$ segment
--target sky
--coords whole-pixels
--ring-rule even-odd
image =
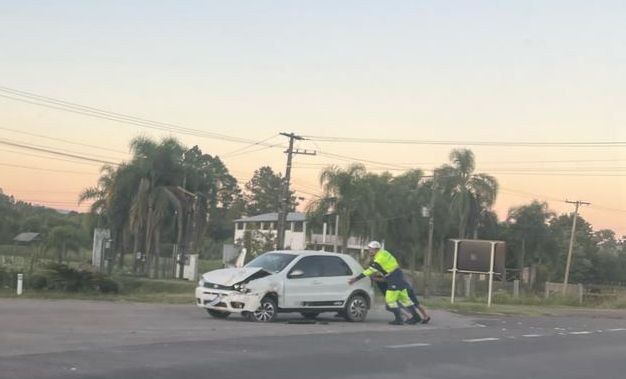
[[[537,200],[545,201],[559,214],[574,209],[563,200],[583,200],[593,203],[581,209],[581,215],[597,229],[609,228],[626,235],[626,3],[619,1],[294,1],[0,1],[0,141],[65,151],[117,162],[128,158],[128,142],[137,135],[159,138],[174,136],[188,146],[198,145],[205,152],[222,157],[233,174],[244,183],[261,164],[284,172],[285,158],[281,147],[263,149],[249,144],[155,130],[18,101],[6,89],[19,90],[100,109],[247,140],[286,144],[280,131],[315,136],[450,142],[441,144],[375,144],[311,141],[300,141],[297,147],[386,163],[384,167],[367,164],[372,171],[400,167],[430,169],[445,163],[452,148],[471,148],[476,155],[477,171],[495,175],[501,188],[494,210],[504,219],[509,208]],[[79,192],[97,181],[100,164],[70,159],[0,143],[0,189],[18,198],[64,209],[87,209],[75,203]],[[350,163],[321,154],[295,157],[292,186],[308,201],[320,192],[318,174],[324,165]],[[609,146],[562,146],[567,142],[610,142]],[[513,146],[502,143],[555,142],[552,146]],[[488,145],[475,145],[471,142],[492,142]]]

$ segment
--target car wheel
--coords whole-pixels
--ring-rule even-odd
[[[347,321],[354,322],[361,322],[365,320],[367,316],[368,310],[368,299],[363,295],[359,294],[355,294],[350,297],[347,302],[344,312],[344,316]]]
[[[227,318],[230,314],[230,312],[214,310],[212,309],[207,309],[207,312],[213,317],[223,319]]]
[[[250,317],[253,321],[262,322],[271,322],[277,319],[278,312],[278,308],[276,302],[272,297],[266,297],[261,300],[260,307],[256,311],[252,312]]]
[[[301,315],[306,319],[313,320],[317,318],[319,316],[320,312],[301,312]]]

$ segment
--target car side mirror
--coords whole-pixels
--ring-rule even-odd
[[[298,278],[303,276],[304,274],[305,273],[301,270],[295,270],[291,272],[290,271],[289,278]]]

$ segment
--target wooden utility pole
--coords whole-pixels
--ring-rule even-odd
[[[287,162],[284,180],[281,190],[279,201],[278,223],[277,228],[277,249],[280,250],[284,249],[286,220],[288,211],[290,179],[291,178],[292,158],[294,154],[307,155],[316,155],[316,151],[300,150],[294,150],[293,146],[295,140],[304,140],[304,138],[293,133],[280,133],[280,134],[289,138],[289,147],[285,152],[287,155]]]
[[[437,187],[437,183],[436,170],[432,177],[432,183],[430,204],[429,213],[429,221],[428,242],[427,253],[425,257],[424,268],[424,297],[429,297],[430,293],[432,265],[433,242],[434,232],[434,218],[436,195]]]
[[[566,200],[566,203],[575,204],[575,209],[573,217],[572,227],[567,258],[566,263],[562,293],[564,295],[566,295],[567,287],[569,278],[569,274],[571,263],[573,246],[575,234],[578,212],[580,205],[590,205],[591,203],[583,201],[570,201]]]

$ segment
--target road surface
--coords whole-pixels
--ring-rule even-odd
[[[311,326],[286,323],[297,315],[283,316],[279,322],[271,324],[252,323],[237,317],[217,321],[192,305],[171,305],[72,301],[0,300],[0,379],[51,378],[127,378],[132,379],[181,378],[326,378],[551,378],[624,378],[626,374],[626,314],[618,312],[589,312],[549,317],[466,317],[446,312],[433,312],[432,324],[416,326],[387,326],[390,315],[381,309],[374,310],[366,323],[347,323],[330,316]]]

